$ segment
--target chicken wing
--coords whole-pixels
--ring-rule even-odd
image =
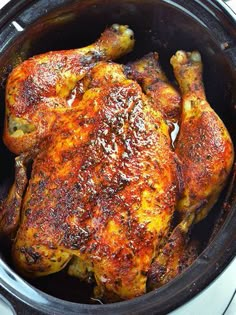
[[[28,182],[27,175],[27,165],[29,161],[29,157],[27,154],[23,154],[20,156],[16,157],[15,162],[15,180],[9,192],[7,197],[1,206],[0,217],[0,233],[6,234],[10,235],[10,234],[14,233],[19,223],[21,206],[22,204],[22,198],[24,194]]]

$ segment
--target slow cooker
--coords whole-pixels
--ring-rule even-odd
[[[225,123],[235,144],[236,140],[236,17],[223,1],[209,0],[193,0],[189,1],[179,0],[71,0],[21,0],[9,2],[0,12],[0,123],[1,136],[3,127],[5,85],[8,74],[18,63],[34,55],[48,51],[81,47],[93,42],[107,26],[115,23],[128,24],[135,32],[136,43],[134,51],[120,61],[125,62],[138,58],[151,51],[159,51],[162,65],[169,78],[174,78],[168,60],[178,50],[200,50],[204,65],[204,81],[208,101]],[[68,278],[62,273],[35,280],[29,282],[16,274],[11,264],[9,245],[6,240],[1,240],[0,255],[0,276],[1,294],[11,303],[17,314],[166,314],[193,298],[206,287],[229,265],[236,253],[236,184],[235,180],[236,166],[234,165],[228,184],[214,208],[205,220],[196,225],[191,233],[202,242],[202,252],[195,262],[179,276],[161,288],[129,301],[109,304],[88,304],[89,289],[75,279]],[[14,172],[14,156],[5,148],[1,137],[0,148],[0,197],[3,201],[13,180]]]

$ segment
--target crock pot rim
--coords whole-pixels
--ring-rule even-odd
[[[141,314],[143,310],[141,308],[142,302],[149,303],[150,310],[153,310],[152,300],[158,299],[162,292],[168,292],[181,278],[182,284],[188,274],[192,273],[194,269],[198,266],[206,267],[207,262],[210,257],[209,253],[211,252],[212,248],[220,247],[222,242],[220,237],[224,231],[229,225],[233,227],[236,225],[236,204],[232,208],[229,216],[214,240],[214,244],[209,245],[199,257],[196,262],[192,265],[181,275],[166,285],[156,291],[151,292],[132,300],[128,301],[111,304],[101,305],[91,305],[75,303],[62,300],[49,295],[29,285],[16,274],[1,260],[0,265],[0,275],[3,271],[12,279],[16,279],[32,289],[45,299],[45,304],[35,305],[36,301],[32,301],[29,296],[19,297],[19,293],[14,287],[10,287],[9,284],[0,277],[0,284],[7,290],[18,298],[34,308],[39,309],[51,315],[53,311],[58,313],[59,309],[55,308],[51,304],[69,306],[65,309],[68,314],[77,314],[79,310],[81,314],[92,314],[94,310],[98,313],[102,314],[103,312],[115,314],[116,310],[120,314],[127,312],[125,308],[129,307],[130,311],[136,314]],[[16,3],[10,1],[0,12],[0,29],[11,20],[20,12],[36,1],[30,0],[21,0]],[[225,267],[232,259],[236,251],[236,238],[232,232],[231,239],[231,250],[226,253],[227,257],[228,258],[223,260],[228,262],[220,262],[217,268],[208,281],[203,282],[201,286],[200,291],[208,285]],[[179,297],[176,300],[174,304],[169,305],[167,300],[166,305],[163,309],[158,309],[159,313],[165,313],[172,310],[197,294],[199,290],[195,290],[193,286],[191,291],[190,284],[188,284],[189,290],[189,294],[183,298]],[[222,0],[212,1],[207,2],[207,5],[216,7],[225,14],[231,23],[236,23],[236,17],[231,10]],[[196,0],[196,3],[200,4],[205,1]],[[145,304],[145,312],[150,311]],[[71,307],[75,309],[70,309]]]

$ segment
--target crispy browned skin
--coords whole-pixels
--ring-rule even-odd
[[[201,77],[201,62],[197,53],[178,52],[171,61],[183,95],[183,104],[180,134],[178,138],[176,150],[182,165],[181,178],[175,154],[172,150],[166,120],[178,122],[180,110],[180,95],[168,81],[158,62],[158,53],[152,53],[124,68],[124,67],[105,60],[115,59],[130,51],[134,43],[132,31],[125,26],[116,25],[105,31],[96,43],[87,47],[75,50],[48,53],[29,59],[16,68],[9,77],[7,88],[4,140],[10,150],[18,154],[24,152],[16,161],[16,179],[1,212],[0,229],[6,233],[14,232],[19,226],[12,249],[14,264],[23,275],[30,277],[41,276],[56,272],[68,265],[68,273],[85,281],[93,275],[96,282],[95,296],[110,301],[134,298],[146,292],[146,282],[153,289],[166,283],[188,266],[197,257],[197,246],[187,243],[190,226],[205,217],[219,196],[232,166],[233,154],[232,142],[222,122],[206,102]],[[182,181],[185,185],[176,209],[181,213],[181,223],[170,233],[171,221]],[[26,165],[29,158],[34,158],[31,177],[27,189]]]
[[[180,86],[183,98],[181,124],[175,150],[182,163],[182,172],[185,185],[182,196],[177,205],[177,210],[181,213],[183,218],[191,214],[195,214],[193,221],[195,223],[203,219],[208,213],[217,200],[225,184],[232,167],[234,156],[233,145],[229,134],[222,121],[210,106],[206,99],[202,79],[202,66],[201,57],[198,52],[187,53],[179,50],[171,59],[171,63],[173,67],[176,78]]]
[[[26,188],[28,180],[27,179],[27,164],[29,157],[26,155],[22,154],[22,156],[16,157],[15,162],[15,179],[14,183],[11,188],[6,199],[3,203],[0,213],[0,232],[6,234],[10,234],[15,231],[19,223],[20,215],[20,211],[22,203],[22,198]]]
[[[19,154],[28,150],[40,140],[44,136],[48,133],[55,120],[61,118],[61,113],[67,110],[71,105],[71,98],[78,89],[79,82],[93,65],[100,60],[105,60],[116,59],[132,50],[134,43],[133,32],[125,26],[114,24],[113,26],[105,30],[98,41],[93,44],[83,48],[70,50],[59,51],[55,51],[43,54],[30,58],[15,68],[9,76],[6,89],[6,110],[4,134],[3,138],[5,143],[12,152]]]
[[[217,200],[225,184],[233,163],[234,155],[232,142],[226,128],[221,120],[206,101],[202,79],[202,66],[200,54],[197,52],[187,53],[183,51],[179,51],[171,59],[171,63],[174,69],[174,72],[181,89],[183,98],[180,132],[178,136],[175,150],[181,163],[182,173],[182,178],[184,186],[181,196],[177,203],[176,209],[181,215],[181,221],[171,234],[169,239],[155,258],[149,271],[148,278],[149,287],[153,289],[159,287],[172,279],[193,262],[197,255],[197,247],[187,243],[188,233],[192,225],[205,218]]]
[[[161,67],[159,63],[159,57],[158,53],[154,52],[146,55],[142,58],[136,61],[129,64],[125,67],[126,72],[129,77],[137,81],[142,87],[144,91],[147,95],[153,102],[153,106],[162,112],[164,118],[170,121],[174,122],[178,122],[180,114],[181,102],[181,98],[179,92],[171,85]]]
[[[95,294],[108,300],[133,298],[146,292],[147,273],[160,242],[168,233],[176,199],[176,169],[174,154],[170,148],[170,140],[167,126],[159,112],[152,109],[137,83],[126,79],[121,66],[103,62],[97,65],[88,76],[87,83],[88,88],[78,106],[70,110],[70,115],[65,115],[59,124],[54,125],[47,143],[43,143],[43,149],[34,160],[31,178],[24,199],[22,210],[22,219],[13,248],[14,263],[20,272],[28,276],[39,276],[56,272],[63,268],[74,255],[78,258],[72,261],[69,273],[84,279],[93,272],[97,285]],[[104,85],[104,78],[109,78]]]
[[[155,258],[148,273],[148,288],[152,290],[161,286],[167,283],[178,275],[182,273],[188,266],[190,266],[197,257],[199,253],[200,246],[199,242],[195,241],[189,241],[189,239],[185,232],[181,230],[181,226],[178,225],[171,234],[168,240],[165,245],[160,251],[159,255]]]

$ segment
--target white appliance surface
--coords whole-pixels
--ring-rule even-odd
[[[204,290],[194,298],[190,301],[169,314],[170,315],[212,315],[236,315],[236,257],[223,272]],[[0,314],[3,315],[14,315],[14,314],[11,308],[8,304],[4,297],[0,296]],[[236,13],[236,0],[230,0],[226,2],[231,8]],[[6,3],[10,0],[0,0],[0,10]]]

